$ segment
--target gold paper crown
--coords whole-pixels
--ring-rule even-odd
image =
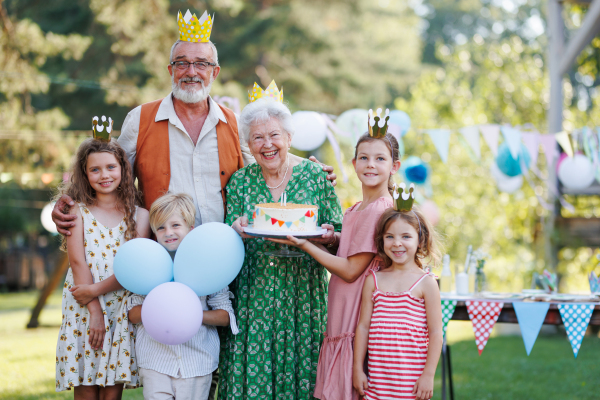
[[[386,119],[382,118],[382,109],[378,108],[375,115],[373,115],[373,111],[371,108],[369,111],[368,131],[370,136],[376,138],[382,138],[386,135],[388,128],[389,113],[389,109],[386,109],[385,118]]]
[[[264,91],[256,82],[250,92],[249,90],[249,102],[251,103],[259,99],[264,97],[268,97],[273,99],[281,103],[283,102],[283,89],[279,90],[274,80],[268,86]]]
[[[184,17],[179,10],[177,19],[179,27],[179,39],[183,41],[192,42],[209,42],[212,29],[212,25],[213,21],[206,11],[204,13],[199,20],[195,14],[192,15],[188,8]]]
[[[98,140],[105,142],[110,142],[112,129],[113,121],[109,116],[108,120],[104,115],[100,119],[96,116],[92,119],[93,129],[93,137]]]
[[[399,187],[394,183],[393,199],[394,197],[394,209],[401,212],[407,212],[412,210],[413,205],[415,197],[414,196],[414,191],[415,187],[412,182],[408,190],[407,191],[405,183],[400,183]]]

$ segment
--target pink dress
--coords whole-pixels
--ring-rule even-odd
[[[425,300],[412,296],[412,290],[431,273],[426,273],[413,284],[409,290],[400,293],[384,292],[379,290],[376,274],[372,272],[375,284],[375,289],[372,298],[374,304],[371,319],[368,342],[368,358],[369,387],[365,392],[364,400],[416,399],[412,392],[416,381],[422,374],[427,358],[429,340],[425,304]]]
[[[327,328],[324,341],[320,352],[314,397],[324,400],[358,400],[358,393],[353,389],[352,380],[354,335],[358,323],[362,290],[366,278],[372,270],[378,270],[381,262],[380,258],[376,256],[358,279],[352,283],[347,283],[335,275],[331,275],[328,292],[328,313]],[[337,256],[346,258],[361,253],[377,253],[374,241],[375,229],[381,214],[393,204],[391,199],[381,197],[367,206],[364,210],[356,211],[361,202],[348,209],[345,214],[343,219],[340,243]]]

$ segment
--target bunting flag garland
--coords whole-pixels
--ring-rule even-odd
[[[519,158],[521,138],[521,132],[518,130],[509,126],[502,126],[501,131],[505,139],[512,157],[512,158],[516,160]]]
[[[573,157],[574,154],[570,139],[568,133],[564,131],[557,133],[554,135],[557,141],[563,149],[566,154],[570,157]]]
[[[479,354],[480,356],[487,343],[490,334],[501,311],[503,306],[503,302],[481,301],[474,301],[468,300],[466,303],[470,320],[472,321],[476,344],[478,349]]]
[[[545,135],[539,135],[538,139],[543,148],[546,158],[548,168],[554,165],[554,160],[558,157],[558,151],[557,146],[556,139],[554,135],[547,134]]]
[[[550,305],[550,303],[538,302],[514,302],[513,305],[519,324],[527,355],[529,355],[541,329]]]
[[[258,213],[255,211],[253,214],[253,219],[264,216],[266,221],[270,221],[272,225],[278,224],[281,228],[284,224],[289,228],[293,225],[297,226],[301,223],[306,223],[306,219],[310,219],[317,218],[317,215],[311,210],[307,211],[305,215],[297,220],[293,221],[285,221],[274,218],[267,214],[261,209],[257,207]]]
[[[442,300],[441,304],[442,306],[442,312],[443,332],[443,336],[445,336],[447,328],[448,323],[451,319],[454,313],[456,307],[457,301],[458,300]]]
[[[539,152],[539,133],[527,132],[522,132],[522,139],[525,146],[526,147],[531,158],[531,164],[532,168],[536,166]]]
[[[446,129],[429,129],[425,131],[431,138],[443,162],[447,163],[448,158],[449,144],[451,131]]]
[[[500,132],[500,127],[497,125],[480,125],[479,128],[481,132],[483,137],[491,151],[494,157],[496,157],[498,152],[498,144]]]
[[[476,158],[479,159],[481,158],[479,129],[478,126],[470,126],[459,129],[459,131],[475,154]]]
[[[581,344],[594,308],[594,304],[558,304],[559,311],[567,332],[568,337],[572,347],[575,358],[577,357]]]

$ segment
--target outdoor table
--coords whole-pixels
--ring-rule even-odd
[[[466,304],[467,300],[496,302],[500,302],[504,303],[501,311],[496,322],[509,323],[519,323],[512,302],[524,300],[520,299],[510,298],[505,299],[499,298],[487,298],[474,296],[470,298],[442,294],[441,300],[458,300],[451,320],[467,321],[470,320]],[[446,337],[444,335],[442,351],[442,400],[446,400],[446,379],[448,379],[449,393],[450,400],[454,400],[450,347],[446,342]],[[555,325],[559,325],[563,324],[557,303],[574,304],[570,301],[551,300],[549,309],[544,320],[544,324]],[[588,325],[600,326],[600,302],[595,307]]]

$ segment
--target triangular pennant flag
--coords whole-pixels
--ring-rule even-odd
[[[510,152],[513,159],[517,160],[519,156],[521,143],[521,133],[519,130],[509,126],[502,126],[501,129],[502,132]]]
[[[299,220],[297,220],[292,223],[296,226],[299,226]]]
[[[482,134],[484,139],[491,151],[494,157],[498,156],[497,155],[498,149],[498,142],[500,131],[500,127],[497,125],[480,125],[479,128]]]
[[[300,222],[305,223],[305,217],[301,217],[299,220]]]
[[[277,222],[281,228],[282,225],[283,227],[284,221],[282,221],[278,220]]]
[[[538,138],[539,134],[536,132],[522,132],[522,140],[526,147],[531,158],[531,165],[537,165],[537,160],[539,152],[539,142]]]
[[[451,319],[454,313],[457,302],[457,300],[442,300],[441,304],[442,306],[442,312],[443,332],[443,336],[445,336],[447,328],[448,323]]]
[[[269,215],[265,214],[265,221],[269,221],[271,218]]]
[[[549,168],[553,166],[555,160],[558,155],[558,150],[556,144],[556,139],[554,135],[548,134],[543,135],[539,135],[538,138],[544,150],[545,156],[547,161],[547,165]]]
[[[451,131],[446,129],[430,129],[425,131],[432,140],[443,162],[447,164],[448,156],[449,144]]]
[[[476,344],[478,349],[479,355],[481,355],[483,350],[484,349],[494,325],[498,318],[503,306],[503,302],[479,301],[466,301],[467,308],[470,320],[472,321]]]
[[[257,217],[257,215],[255,211],[253,214],[253,219],[256,219]]]
[[[513,305],[519,324],[527,355],[530,355],[530,353],[545,319],[550,303],[538,302],[520,302],[514,301]]]
[[[285,224],[289,229],[292,225],[292,222],[285,222]]]
[[[581,344],[594,308],[594,304],[558,304],[559,311],[567,332],[568,337],[572,347],[575,358],[577,357]]]
[[[569,135],[567,132],[563,131],[558,133],[554,134],[554,136],[564,151],[569,157],[573,157],[574,154]]]
[[[464,127],[458,130],[462,135],[478,159],[480,159],[481,155],[480,146],[480,137],[479,130],[478,126],[470,126],[468,127]]]
[[[272,225],[273,225],[278,222],[278,220],[274,218],[271,218],[271,221]]]

